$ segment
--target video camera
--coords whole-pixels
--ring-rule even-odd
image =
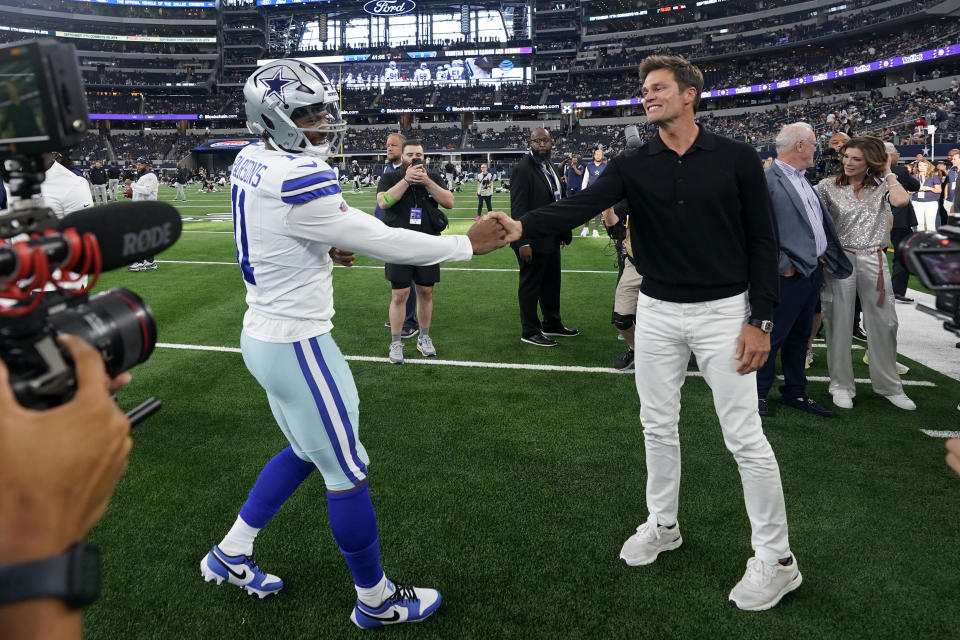
[[[897,248],[895,259],[900,260],[910,273],[916,275],[924,286],[936,293],[936,309],[918,303],[918,309],[943,320],[945,329],[960,336],[960,226],[943,226],[934,232],[918,232],[904,238]]]
[[[157,327],[151,308],[136,294],[126,289],[112,289],[89,297],[100,273],[145,259],[173,245],[181,233],[181,218],[173,206],[158,202],[114,204],[70,213],[59,220],[39,196],[44,176],[44,153],[60,151],[78,143],[88,128],[88,115],[74,47],[51,40],[35,40],[0,46],[0,155],[3,177],[10,186],[10,207],[0,214],[0,357],[9,369],[11,386],[21,405],[40,410],[66,403],[76,391],[76,381],[70,356],[54,340],[60,332],[80,336],[100,351],[109,375],[113,377],[147,360],[156,345]],[[151,398],[126,415],[134,425],[160,409],[160,400]]]

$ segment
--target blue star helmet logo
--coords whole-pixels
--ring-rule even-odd
[[[296,78],[291,79],[283,77],[284,67],[279,67],[271,78],[261,78],[257,81],[268,88],[264,94],[261,103],[265,102],[268,97],[275,95],[280,101],[285,103],[284,91],[285,87],[298,82]]]

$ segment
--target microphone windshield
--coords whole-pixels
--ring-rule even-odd
[[[80,235],[90,232],[97,238],[102,258],[102,270],[107,271],[147,259],[171,247],[181,235],[182,222],[178,211],[169,204],[158,201],[137,201],[87,208],[68,214],[58,222],[60,232],[73,227]]]

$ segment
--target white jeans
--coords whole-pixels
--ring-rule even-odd
[[[939,205],[937,200],[931,201],[913,202],[914,209],[918,220],[918,230],[925,230],[932,231],[937,229],[935,223]]]
[[[647,479],[646,493],[648,509],[662,525],[677,522],[681,470],[678,427],[682,386],[691,349],[696,356],[698,365],[711,389],[725,444],[733,454],[740,472],[746,508],[752,529],[751,544],[757,556],[769,564],[789,555],[788,531],[782,486],[777,461],[763,431],[758,409],[756,374],[741,375],[736,372],[738,361],[734,359],[737,339],[749,316],[749,305],[746,292],[729,298],[697,303],[673,303],[653,299],[640,292],[637,304],[635,338],[635,379],[640,402],[646,453]]]

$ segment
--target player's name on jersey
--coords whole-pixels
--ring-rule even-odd
[[[255,161],[251,159],[244,158],[235,164],[231,173],[231,178],[249,185],[256,188],[260,183],[262,171],[266,169],[267,165]]]

